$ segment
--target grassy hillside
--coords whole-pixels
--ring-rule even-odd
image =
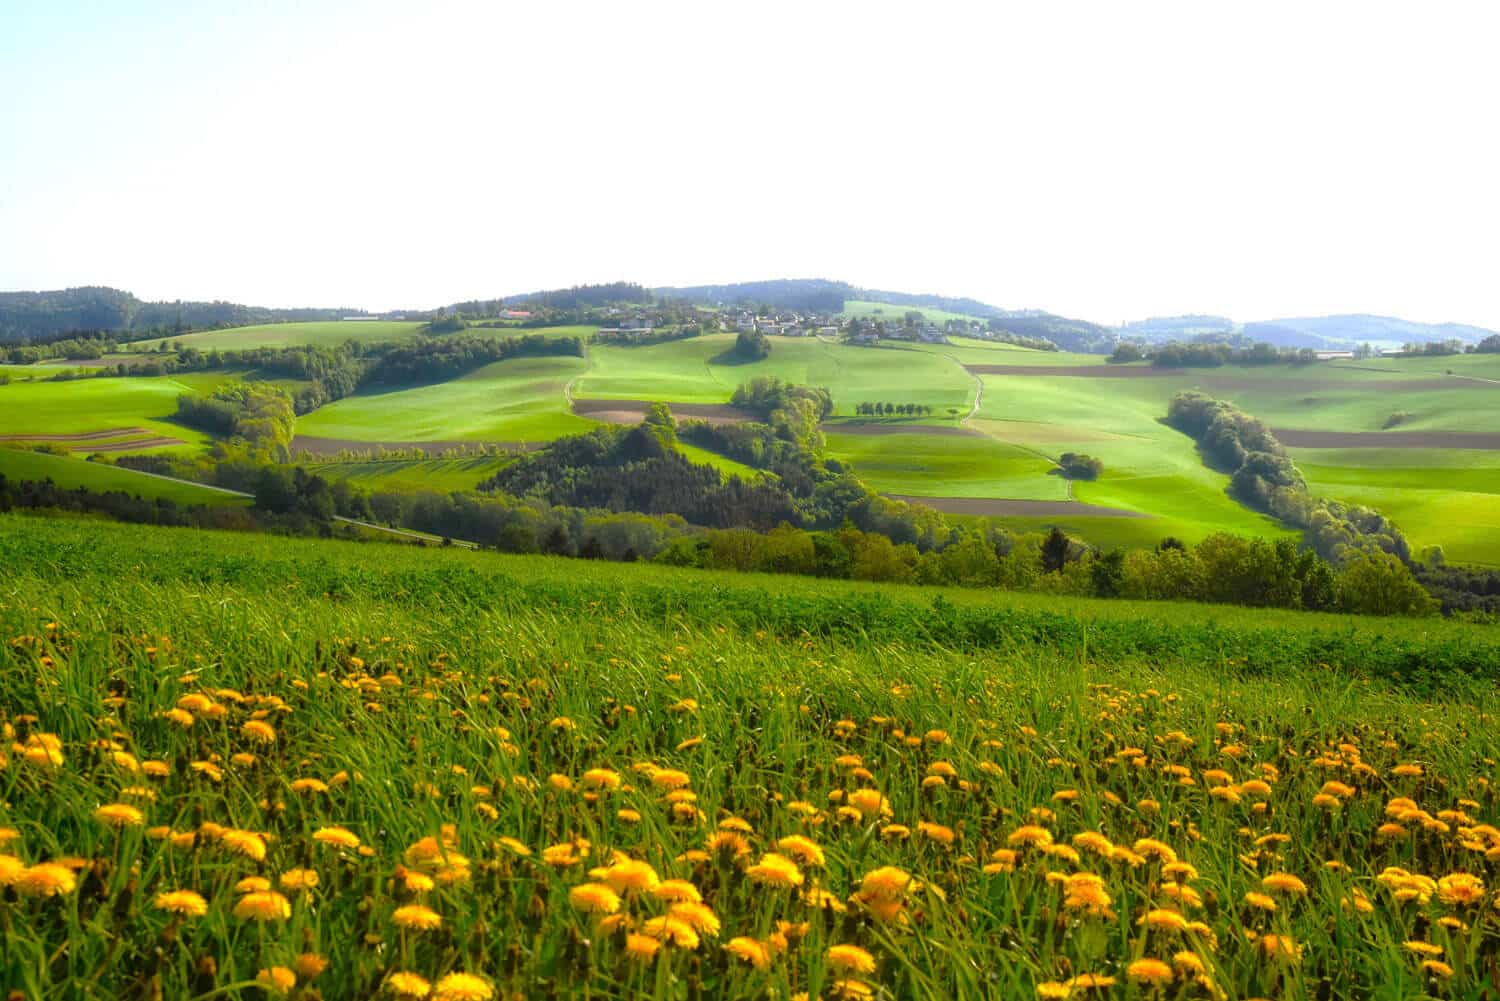
[[[93,492],[120,491],[150,499],[165,498],[184,505],[243,505],[249,503],[246,499],[194,484],[172,481],[105,464],[72,457],[51,455],[0,446],[0,473],[12,480],[52,481],[63,488],[84,487]]]
[[[341,1001],[429,983],[448,998],[535,995],[672,998],[785,996],[1030,997],[1081,991],[1077,977],[1115,978],[1114,997],[1150,997],[1135,981],[1221,997],[1417,995],[1440,980],[1443,995],[1480,996],[1495,953],[1490,903],[1496,796],[1484,779],[1500,745],[1482,719],[1491,696],[1461,670],[1500,670],[1495,634],[1475,627],[983,595],[692,574],[610,564],[582,577],[576,562],[0,517],[0,701],[17,727],[4,805],[8,929],[0,977],[32,997],[115,998],[149,982],[165,996],[258,996],[257,977]]]
[[[281,323],[203,331],[145,342],[149,348],[161,342],[172,348],[192,346],[204,350],[215,348],[234,349],[296,345],[337,345],[349,340],[371,341],[398,340],[413,336],[425,327],[426,323],[411,321],[331,321],[327,322]]]
[[[493,363],[449,382],[403,388],[365,390],[314,411],[298,420],[298,435],[372,442],[410,442],[460,440],[491,441],[527,441],[548,440],[594,426],[569,412],[563,386],[584,370],[584,359],[565,357],[521,357]]]

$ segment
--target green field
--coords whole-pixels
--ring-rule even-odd
[[[81,379],[62,382],[15,382],[0,387],[0,427],[4,433],[75,434],[121,427],[144,427],[162,436],[173,437],[198,446],[210,440],[207,435],[171,421],[180,395],[198,388],[174,377],[114,377]]]
[[[841,434],[834,430],[826,435],[829,454],[854,466],[856,474],[874,488],[887,493],[926,496],[1068,500],[1067,482],[1057,475],[1048,475],[1054,464],[1032,451],[987,437],[905,434],[877,435]]]
[[[519,357],[496,362],[449,382],[380,391],[366,390],[323,407],[299,419],[296,429],[299,435],[372,442],[413,442],[459,440],[512,442],[548,440],[588,429],[596,425],[570,413],[564,393],[565,385],[584,370],[585,359],[565,356],[549,357]]]
[[[315,345],[334,346],[349,340],[366,341],[403,340],[415,335],[427,325],[422,321],[327,321],[278,323],[197,332],[144,342],[149,349],[162,342],[171,348],[192,347],[207,350],[214,348],[239,350],[263,347],[280,347],[294,345]]]
[[[1493,969],[1496,796],[1488,781],[1500,746],[1492,715],[1500,647],[1492,627],[1168,604],[1150,605],[697,572],[561,560],[0,515],[0,705],[15,728],[0,819],[7,927],[0,979],[27,997],[104,1001],[153,983],[164,997],[260,997],[289,991],[339,1001],[412,992],[450,1000],[533,996],[672,999],[818,996],[936,999],[998,997],[1483,997]]]
[[[834,398],[837,415],[853,415],[857,402],[923,403],[934,408],[934,419],[946,418],[949,410],[965,414],[973,400],[973,381],[952,361],[905,344],[862,347],[828,343],[812,338],[777,338],[767,360],[743,364],[733,355],[734,335],[721,334],[641,347],[593,346],[589,352],[589,370],[574,386],[579,399],[639,399],[697,403],[726,403],[737,386],[757,376],[774,376],[800,384],[828,387]]]
[[[56,456],[13,448],[0,447],[0,473],[12,480],[52,481],[61,488],[84,487],[93,492],[121,491],[149,499],[164,498],[185,505],[246,505],[247,499],[190,483],[174,481],[103,463],[65,456]]]
[[[441,492],[472,490],[482,481],[494,475],[508,460],[486,457],[446,459],[377,460],[344,462],[320,462],[307,464],[309,470],[329,480],[344,481],[370,492],[386,491]]]
[[[926,321],[940,326],[951,320],[969,321],[980,318],[935,308],[894,305],[886,303],[858,300],[846,300],[841,315],[846,318],[857,317],[869,317],[875,319],[883,319],[888,323],[900,323],[908,312],[920,312]]]

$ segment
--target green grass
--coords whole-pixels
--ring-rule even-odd
[[[180,394],[194,391],[198,387],[171,377],[116,377],[79,379],[62,382],[16,382],[0,387],[0,426],[7,433],[78,433],[138,425],[162,435],[178,438],[195,445],[208,442],[210,436],[170,421]]]
[[[482,481],[492,476],[510,460],[500,458],[472,457],[466,458],[410,460],[382,460],[309,463],[306,468],[328,480],[345,481],[366,491],[446,492],[472,490]]]
[[[1483,997],[1496,955],[1493,866],[1453,828],[1500,821],[1490,776],[1500,748],[1492,686],[1500,657],[1495,631],[1478,626],[899,588],[140,527],[0,515],[0,699],[11,727],[0,824],[11,830],[0,980],[30,999],[104,1001],[153,983],[164,997],[257,998],[256,971],[323,957],[316,993],[329,1001],[375,997],[392,972],[477,974],[497,995],[669,999],[830,996],[829,946],[855,945],[870,957],[859,979],[890,998],[1037,997],[1037,984],[1089,972],[1119,978],[1116,999],[1153,997],[1125,984],[1130,961],[1193,951],[1224,998],[1426,996],[1429,983],[1405,941],[1431,942],[1454,970],[1440,996]],[[721,926],[638,963],[569,896],[617,852],[692,886]],[[1401,902],[1375,878],[1391,865],[1435,879],[1467,870],[1488,884],[1476,903]],[[1049,855],[1018,840],[1030,820],[1063,845],[1084,831],[1145,856],[1153,838],[1191,868],[1169,877],[1159,859]],[[1148,910],[1174,907],[1163,885],[1181,880],[1205,903],[1183,909],[1204,931],[1156,932],[1138,922]],[[819,854],[796,863],[803,890],[757,884],[753,866],[767,852],[797,853],[796,834]],[[1401,840],[1377,834],[1395,797],[1410,797],[1430,816],[1471,799],[1442,831],[1406,819]],[[1097,873],[1110,910],[1090,916],[1068,906],[1050,873]],[[260,924],[236,915],[253,874],[285,894],[285,917]],[[798,926],[762,970],[725,949],[736,938],[766,940],[782,919]],[[887,921],[854,896],[883,866],[900,870]],[[1269,915],[1241,903],[1272,872],[1302,880]],[[692,856],[729,817],[745,830],[746,851]],[[79,859],[74,888],[38,898],[46,861]],[[200,893],[204,914],[175,920],[156,905],[162,892]],[[439,916],[436,932],[402,931],[395,908],[418,901]],[[645,892],[618,903],[644,930],[668,905]],[[1268,963],[1257,945],[1265,934],[1288,936],[1299,962]],[[352,833],[364,852],[319,843],[312,833],[334,825]],[[622,788],[585,797],[588,770],[609,769]],[[406,891],[401,866],[443,878],[430,890]],[[579,838],[578,861],[548,865],[542,852]],[[264,834],[250,859],[222,829]],[[1348,784],[1332,811],[1314,800],[1329,780]],[[316,873],[316,886],[298,891],[284,882],[293,868]],[[664,789],[687,783],[693,796],[675,808]],[[810,907],[802,893],[814,883],[832,902]],[[1365,913],[1343,906],[1356,892],[1371,902]]]
[[[1215,531],[1272,537],[1288,533],[1269,518],[1247,510],[1227,495],[1228,477],[1206,467],[1190,438],[1160,423],[1167,406],[1156,380],[1053,378],[1029,376],[984,376],[985,390],[977,427],[1005,441],[1010,435],[1009,422],[1019,425],[1015,439],[1054,458],[1066,451],[1084,452],[1102,459],[1105,471],[1098,481],[1074,483],[1074,498],[1092,504],[1152,514],[1152,526],[1115,526],[1115,530],[1141,534],[1156,539],[1169,535],[1194,542]]]
[[[725,476],[739,476],[742,480],[751,481],[759,479],[763,474],[753,467],[708,449],[679,441],[676,448],[691,461],[699,464],[712,466],[717,469]]]
[[[886,303],[857,300],[846,300],[841,315],[846,318],[857,317],[867,317],[883,319],[888,323],[903,321],[907,313],[915,311],[921,313],[926,321],[940,326],[951,320],[968,320],[981,319],[970,315],[935,308],[895,305]]]
[[[584,431],[597,425],[570,414],[564,394],[564,384],[584,370],[584,359],[562,356],[513,358],[491,364],[462,377],[447,382],[381,391],[363,391],[323,407],[298,420],[297,432],[302,435],[373,442],[410,442],[460,440],[489,441],[539,441]]]
[[[903,345],[860,347],[825,343],[814,338],[798,339],[776,338],[769,358],[755,363],[739,363],[732,353],[735,335],[721,334],[641,347],[592,346],[589,351],[590,371],[574,386],[578,398],[607,399],[640,399],[698,403],[726,403],[738,385],[758,376],[774,376],[800,384],[824,386],[832,391],[837,415],[853,415],[857,403],[881,401],[918,403],[933,406],[936,418],[944,418],[950,408],[964,414],[972,401],[973,383],[960,368],[947,359]]]
[[[95,492],[120,491],[150,499],[163,498],[185,505],[246,505],[248,500],[193,484],[169,480],[99,462],[91,462],[78,458],[51,455],[0,446],[0,473],[13,481],[28,480],[39,481],[50,479],[60,487],[69,488],[83,487]]]
[[[875,489],[885,493],[937,496],[1061,500],[1068,498],[1067,482],[1049,472],[1054,464],[1030,450],[985,437],[967,437],[914,434],[869,435],[841,434],[831,431],[826,436],[829,454],[853,465],[857,475]]]

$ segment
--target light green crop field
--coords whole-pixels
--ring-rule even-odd
[[[574,387],[579,399],[640,399],[698,403],[726,403],[738,385],[758,376],[774,376],[800,384],[827,387],[833,395],[837,414],[852,415],[858,402],[918,403],[934,407],[934,419],[945,418],[949,409],[965,414],[973,399],[974,381],[949,359],[905,345],[861,347],[827,343],[814,338],[774,338],[771,356],[758,362],[742,363],[733,354],[734,334],[719,334],[643,347],[594,346],[589,351],[590,370]]]
[[[366,341],[401,340],[415,335],[427,324],[415,321],[329,321],[267,324],[197,332],[143,342],[148,347],[153,348],[160,342],[172,347],[194,347],[204,350],[219,349],[240,349],[297,345],[337,345],[349,340]]]
[[[596,425],[568,412],[564,389],[567,382],[585,369],[585,359],[562,356],[513,358],[491,364],[453,381],[381,391],[364,391],[334,402],[298,419],[297,432],[302,435],[373,442],[410,442],[456,440],[499,441],[539,441],[588,430]]]
[[[1097,482],[1074,482],[1074,498],[1087,503],[1138,511],[1154,516],[1155,525],[1124,530],[1148,532],[1156,539],[1169,534],[1193,542],[1217,530],[1267,537],[1287,533],[1271,519],[1248,510],[1226,495],[1228,477],[1205,467],[1191,439],[1159,422],[1166,413],[1163,380],[1060,378],[1040,376],[983,376],[985,388],[977,427],[1003,440],[1031,445],[1054,459],[1064,451],[1084,452],[1102,459],[1105,471]]]
[[[166,498],[181,504],[220,505],[247,505],[249,500],[193,484],[161,478],[99,462],[90,462],[80,458],[50,455],[17,449],[0,447],[0,473],[12,480],[42,481],[50,478],[58,486],[66,488],[84,487],[94,492],[121,491],[149,499]]]
[[[443,492],[472,490],[482,481],[492,476],[510,460],[502,458],[471,457],[450,459],[396,460],[314,463],[307,465],[308,470],[326,479],[347,481],[352,485],[368,491],[422,492],[426,491]]]
[[[852,464],[858,476],[880,492],[935,497],[1002,498],[1045,500],[1067,500],[1067,482],[1057,475],[1048,475],[1054,464],[1033,451],[990,438],[924,434],[861,435],[830,432],[825,435],[830,455]]]
[[[919,344],[913,346],[918,350],[943,355],[965,365],[1019,365],[1048,367],[1053,366],[1101,366],[1105,364],[1105,356],[1057,351],[1043,351],[992,341],[961,337],[949,337],[949,343],[935,345]]]
[[[908,312],[920,312],[927,322],[940,325],[951,320],[972,320],[981,318],[969,315],[935,308],[898,305],[887,303],[858,300],[846,300],[841,316],[846,318],[857,317],[869,317],[884,320],[889,323],[902,321]]]
[[[1473,378],[1484,378],[1500,380],[1500,354],[1487,353],[1450,356],[1386,357],[1361,360],[1337,361],[1328,363],[1330,368],[1341,369],[1359,368],[1397,375],[1412,374],[1449,375]]]
[[[210,436],[169,420],[176,410],[178,396],[197,388],[172,377],[113,377],[71,380],[63,382],[15,382],[0,387],[0,433],[73,434],[119,427],[144,427],[163,436],[174,437],[195,445],[208,443]]]
[[[679,441],[677,445],[678,450],[694,463],[711,466],[720,471],[725,477],[736,476],[745,481],[758,480],[763,474],[753,467],[713,451],[683,442]]]

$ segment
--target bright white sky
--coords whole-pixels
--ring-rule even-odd
[[[876,288],[973,296],[1007,308],[1039,307],[1104,323],[1198,310],[1248,319],[1357,310],[1500,327],[1500,58],[1500,5],[1426,2],[1088,3],[631,3],[133,3],[2,0],[0,25],[0,289],[110,284],[149,298],[219,298],[262,305],[417,307],[586,282],[632,280],[652,285],[824,276]]]

